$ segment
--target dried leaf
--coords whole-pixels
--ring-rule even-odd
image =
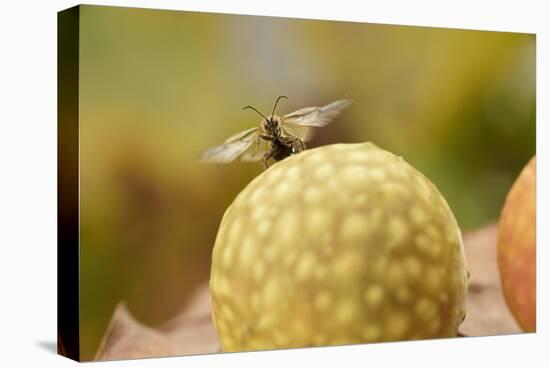
[[[172,342],[177,344],[179,354],[202,354],[219,352],[221,350],[219,340],[211,318],[211,299],[208,285],[203,285],[196,291],[194,296],[191,300],[176,317],[159,327],[159,331],[168,337]]]
[[[216,353],[220,351],[220,344],[211,317],[210,291],[207,284],[202,284],[178,314],[172,319],[156,328],[145,326],[133,318],[123,302],[117,306],[95,359],[104,360],[141,358],[163,356]],[[496,255],[497,225],[492,225],[465,235],[464,239],[467,262],[470,273],[469,295],[467,301],[467,316],[460,329],[460,334],[468,336],[479,336],[517,333],[521,332],[510,313],[502,295]]]
[[[216,353],[220,350],[218,338],[210,316],[210,295],[207,285],[201,285],[195,292],[189,303],[181,310],[180,314],[158,328],[152,328],[144,325],[134,319],[124,303],[120,303],[116,308],[100,347],[94,360],[107,360],[145,358],[164,356]]]
[[[464,237],[465,253],[470,274],[470,281],[467,302],[467,316],[459,331],[468,336],[483,336],[519,333],[521,332],[507,306],[503,297],[502,292],[497,261],[497,246],[498,226],[494,224],[473,232],[468,233]]]
[[[129,359],[172,354],[174,350],[168,338],[153,329],[143,325],[134,319],[124,303],[119,303],[115,310],[114,314],[95,359],[100,360]]]

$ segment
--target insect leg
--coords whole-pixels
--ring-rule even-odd
[[[267,141],[273,141],[274,139],[274,138],[268,135],[262,135],[264,134],[260,135],[259,136],[259,137]]]
[[[294,138],[291,142],[292,149],[293,153],[298,153],[305,150],[305,146],[303,141],[299,138]]]
[[[300,145],[300,149],[302,149],[299,151],[304,151],[306,149],[305,144],[300,138],[297,138],[298,141]]]
[[[256,143],[256,150],[253,155],[256,155],[258,153],[260,144],[260,140],[259,139],[255,139],[257,140]]]
[[[283,140],[284,144],[291,148],[293,154],[298,153],[305,150],[305,145],[303,141],[298,137],[291,134],[288,134],[288,136],[285,136]]]
[[[275,154],[275,150],[270,150],[270,151],[265,153],[263,159],[263,163],[266,169],[269,168],[267,161]]]

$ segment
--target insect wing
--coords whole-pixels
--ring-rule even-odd
[[[335,101],[327,105],[320,107],[307,107],[288,114],[283,117],[284,125],[294,124],[304,126],[309,126],[320,127],[325,126],[340,114],[342,110],[350,105],[353,101],[346,99]]]
[[[223,163],[233,161],[250,147],[258,138],[258,128],[252,128],[241,132],[240,132],[232,136],[225,141],[224,144],[212,148],[205,151],[202,155],[202,160],[209,162]]]
[[[254,127],[246,130],[240,131],[240,132],[233,135],[226,139],[224,143],[229,143],[242,140],[250,136],[252,133],[257,132],[258,128]]]
[[[241,158],[242,161],[254,162],[263,159],[264,155],[270,148],[270,143],[267,141],[258,137],[247,149],[242,155]]]
[[[282,127],[286,135],[290,135],[296,137],[305,142],[311,140],[311,139],[313,135],[313,130],[311,127],[307,126],[299,125],[291,123],[287,123],[283,122]]]

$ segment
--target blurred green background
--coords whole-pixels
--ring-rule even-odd
[[[340,98],[351,98],[355,101],[333,124],[319,130],[310,146],[370,141],[402,157],[430,178],[446,197],[464,232],[497,220],[505,195],[524,164],[535,154],[535,35],[246,16],[91,6],[82,6],[80,35],[81,291],[81,358],[92,359],[117,302],[124,299],[137,320],[155,326],[173,316],[197,284],[208,279],[211,252],[220,218],[237,193],[264,168],[260,164],[236,162],[225,166],[197,162],[198,155],[206,148],[219,144],[230,135],[259,123],[257,115],[240,109],[248,103],[268,114],[275,98],[283,93],[290,98],[280,104],[279,113],[287,113],[302,107],[327,103]]]

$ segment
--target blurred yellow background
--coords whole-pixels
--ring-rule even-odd
[[[464,232],[497,220],[506,194],[521,168],[535,153],[535,35],[246,16],[91,6],[82,6],[80,38],[81,288],[81,358],[92,359],[117,301],[124,300],[137,319],[152,326],[172,317],[193,287],[208,279],[211,252],[220,218],[237,193],[264,168],[260,164],[236,162],[228,165],[205,164],[196,160],[203,150],[220,143],[232,134],[260,123],[257,114],[240,109],[249,104],[268,114],[277,95],[290,97],[277,108],[281,114],[312,105],[325,104],[340,98],[351,98],[355,101],[333,124],[319,130],[310,146],[370,141],[402,157],[430,178],[446,197]]]

